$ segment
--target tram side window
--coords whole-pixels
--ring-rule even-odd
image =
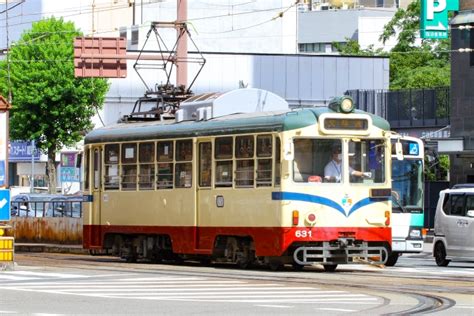
[[[255,163],[254,158],[254,149],[255,145],[254,136],[239,136],[235,138],[235,146],[236,168],[236,176],[235,180],[236,184],[236,187],[245,187],[249,188],[254,186],[254,173],[255,175],[254,167]]]
[[[278,136],[275,140],[275,186],[279,186],[281,182],[281,144],[280,139]]]
[[[257,137],[257,179],[256,181],[257,187],[272,186],[272,165],[273,163],[271,158],[272,156],[272,135],[261,135]]]
[[[104,186],[105,190],[115,190],[119,189],[119,160],[120,144],[110,144],[105,146],[105,155],[104,159],[105,173]]]
[[[188,188],[192,187],[192,173],[193,145],[192,140],[181,140],[176,142],[176,150],[175,181],[175,188]]]
[[[122,144],[121,158],[122,168],[122,190],[136,190],[137,186],[137,143],[128,143],[126,144]]]
[[[154,189],[154,166],[155,148],[155,144],[152,142],[148,142],[144,143],[140,143],[139,146],[139,190],[149,190]]]
[[[173,141],[161,141],[157,143],[157,160],[158,162],[157,167],[158,171],[157,176],[157,189],[173,189],[173,175],[174,165],[173,160],[174,158]]]
[[[88,190],[89,188],[89,175],[90,177],[89,170],[89,161],[90,163],[89,154],[89,149],[85,149],[84,152],[84,186],[85,190]]]
[[[215,139],[215,162],[216,164],[215,187],[232,187],[233,175],[233,162],[232,158],[233,146],[233,137],[221,137]]]
[[[212,171],[212,142],[199,143],[199,187],[211,187]]]

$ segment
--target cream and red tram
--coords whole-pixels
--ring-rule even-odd
[[[354,109],[351,98],[344,97],[334,101],[330,106],[291,110],[283,99],[271,93],[256,89],[242,89],[219,95],[197,96],[183,103],[174,121],[128,122],[94,130],[85,137],[85,193],[91,203],[84,203],[83,246],[92,251],[107,250],[131,261],[142,258],[153,260],[180,258],[194,258],[236,263],[243,267],[253,263],[268,263],[273,269],[290,262],[296,267],[317,263],[323,264],[326,270],[333,270],[337,264],[373,261],[382,263],[391,247],[390,206],[390,136],[388,123],[383,119]],[[340,176],[335,180],[324,175],[325,166],[330,162],[332,150],[337,147],[341,150]],[[354,177],[354,169],[368,177]]]

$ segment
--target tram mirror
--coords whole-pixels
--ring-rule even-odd
[[[396,142],[395,145],[395,151],[397,160],[403,160],[403,150],[402,143],[400,142]]]
[[[284,159],[288,161],[290,161],[294,160],[294,146],[292,141],[291,139],[285,144],[284,149]]]

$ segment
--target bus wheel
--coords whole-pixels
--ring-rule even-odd
[[[331,264],[327,265],[323,265],[325,271],[328,272],[334,272],[336,270],[337,266],[337,264]]]
[[[395,266],[396,262],[397,263],[399,255],[399,253],[395,252],[391,252],[386,261],[385,266]]]
[[[438,266],[442,266],[444,267],[448,265],[450,261],[446,259],[446,251],[443,243],[442,242],[438,242],[435,247],[434,254],[435,259],[436,263]]]

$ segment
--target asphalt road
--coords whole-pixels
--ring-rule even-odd
[[[17,265],[13,271],[0,271],[0,315],[74,315],[78,314],[97,315],[200,315],[275,315],[302,314],[340,315],[349,314],[353,315],[412,314],[431,312],[435,315],[474,315],[474,263],[452,263],[447,267],[437,267],[428,252],[422,254],[401,257],[396,267],[383,267],[368,265],[355,265],[339,266],[335,273],[325,273],[319,265],[297,272],[288,267],[283,271],[272,272],[263,267],[243,271],[228,265],[211,265],[206,267],[195,263],[187,263],[183,265],[139,263],[130,265],[114,257],[43,253],[25,253],[16,255]]]

